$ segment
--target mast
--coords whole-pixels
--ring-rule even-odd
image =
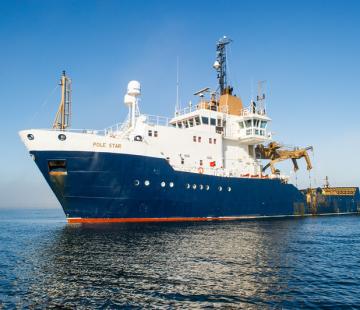
[[[53,124],[53,128],[55,129],[64,130],[69,127],[70,127],[71,123],[71,79],[66,76],[66,72],[64,71],[63,70],[60,83],[61,89],[61,99],[57,113]]]
[[[232,89],[227,83],[226,57],[226,45],[227,45],[233,41],[225,36],[218,40],[216,47],[217,55],[216,60],[213,66],[214,68],[217,72],[217,77],[219,85],[220,95],[227,93],[231,94],[232,93]]]

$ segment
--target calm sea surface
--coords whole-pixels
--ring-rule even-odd
[[[278,308],[360,308],[360,216],[332,216],[296,219],[257,220],[225,222],[191,223],[67,225],[61,210],[0,210],[0,308],[99,308],[105,309],[154,307],[159,308],[251,308],[255,309]]]

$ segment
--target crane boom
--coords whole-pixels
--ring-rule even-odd
[[[291,159],[294,167],[294,171],[297,171],[299,169],[297,159],[305,158],[307,166],[307,170],[311,170],[312,166],[310,158],[307,151],[309,150],[313,150],[313,147],[311,146],[304,148],[295,148],[292,150],[288,150],[282,149],[281,150],[282,146],[276,142],[271,142],[267,147],[261,144],[256,147],[256,152],[258,157],[262,159],[268,159],[271,161],[266,165],[264,166],[263,171],[265,171],[269,167],[271,167],[272,174],[276,174],[277,170],[275,168],[275,163],[289,159]]]

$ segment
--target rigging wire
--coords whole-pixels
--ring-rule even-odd
[[[36,111],[32,117],[27,123],[30,125],[33,123],[36,118],[45,107],[48,103],[48,102],[55,92],[58,89],[59,85],[56,85],[54,88],[48,95],[43,102],[38,111]]]

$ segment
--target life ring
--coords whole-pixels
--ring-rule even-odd
[[[204,168],[203,167],[199,167],[198,170],[199,173],[202,174],[204,173]]]

